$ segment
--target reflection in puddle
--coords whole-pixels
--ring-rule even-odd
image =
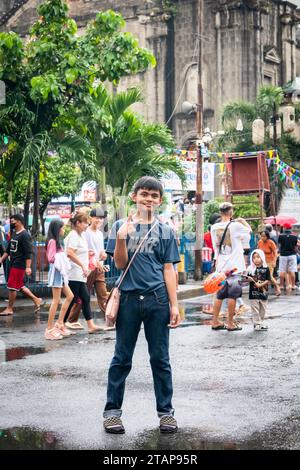
[[[212,319],[212,304],[199,304],[198,306],[186,307],[180,306],[180,313],[182,321],[181,327],[187,327],[197,325],[211,325]],[[235,315],[235,319],[237,319],[239,323],[243,324],[247,324],[252,323],[251,317],[251,313],[247,312],[246,314],[239,314]],[[220,312],[220,318],[222,318],[226,321],[228,314]]]
[[[212,442],[206,441],[193,431],[187,432],[180,431],[175,434],[166,436],[162,435],[158,430],[154,430],[145,433],[143,438],[135,443],[135,449],[156,450],[227,450],[235,450],[237,445],[233,442]]]
[[[198,430],[185,430],[187,431],[179,430],[176,434],[164,436],[156,429],[155,430],[144,432],[142,437],[137,439],[133,447],[136,451],[140,449],[147,450],[243,450],[264,449],[268,448],[264,443],[254,439],[250,439],[249,441],[230,441],[229,439],[225,441],[216,441],[205,440],[205,430],[201,436]]]
[[[54,433],[47,431],[40,431],[36,430],[26,427],[15,428],[5,429],[0,429],[0,450],[50,450],[59,449],[59,442]]]
[[[14,348],[10,348],[5,350],[6,356],[6,361],[12,361],[22,359],[27,356],[32,355],[41,354],[49,351],[45,348],[41,347],[16,347]]]

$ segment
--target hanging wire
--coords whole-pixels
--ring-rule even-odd
[[[181,98],[188,77],[188,73],[186,73],[186,76],[179,94],[178,98],[171,115],[170,116],[166,123],[167,124],[168,124],[174,115],[177,107]],[[199,43],[199,39],[197,38],[191,62],[193,62],[197,52],[198,52]]]

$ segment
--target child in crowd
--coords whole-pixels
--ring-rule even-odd
[[[62,239],[64,232],[64,225],[62,219],[53,219],[49,225],[47,241],[47,258],[49,263],[48,286],[52,288],[52,302],[49,311],[47,328],[44,335],[46,340],[59,340],[66,336],[70,336],[71,332],[64,326],[64,317],[69,306],[73,298],[73,294],[68,285],[67,275],[69,267],[69,262],[63,250],[62,243]],[[62,291],[66,297],[62,305],[58,320],[54,325],[55,316],[59,306]],[[57,266],[59,259],[61,268],[59,270]],[[63,267],[62,262],[65,264],[65,270]]]
[[[271,280],[270,271],[267,265],[264,252],[260,249],[256,249],[251,253],[250,264],[247,274],[247,278],[250,282],[249,295],[250,302],[254,327],[255,331],[264,331],[268,329],[268,326],[264,324],[264,321],[267,307],[268,293],[268,285]]]

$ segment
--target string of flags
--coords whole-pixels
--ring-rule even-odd
[[[296,190],[300,194],[300,170],[292,167],[280,159],[278,151],[273,149],[261,151],[243,152],[212,152],[205,148],[206,152],[203,156],[206,157],[215,157],[211,159],[219,158],[223,160],[223,162],[215,162],[219,166],[221,174],[224,172],[226,159],[229,157],[258,156],[265,156],[268,168],[273,164],[276,172],[277,172],[282,182],[284,181],[287,186]],[[196,161],[197,157],[197,151],[195,150],[191,151],[177,148],[179,149],[172,149],[170,153],[185,161]]]
[[[250,156],[261,155],[265,156],[269,158],[273,158],[273,156],[277,154],[276,150],[255,151],[247,152],[211,152],[206,148],[201,149],[202,154],[205,158],[216,157],[223,159],[227,157],[235,157]],[[195,150],[189,151],[191,150],[177,149],[173,149],[170,151],[169,149],[166,153],[174,155],[183,160],[188,161],[196,161],[197,157],[197,151]]]
[[[296,189],[300,196],[300,170],[297,169],[287,164],[280,159],[278,152],[274,152],[266,159],[268,167],[269,169],[272,163],[273,164],[277,173],[278,173],[281,180],[285,182],[285,184],[291,188]]]

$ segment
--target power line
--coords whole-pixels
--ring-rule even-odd
[[[188,76],[188,72],[187,70],[185,79],[179,94],[178,98],[171,115],[170,116],[166,123],[167,124],[169,123],[175,113],[177,107],[180,100],[186,83]],[[192,63],[198,50],[199,43],[199,39],[197,39],[194,50],[192,58]]]

